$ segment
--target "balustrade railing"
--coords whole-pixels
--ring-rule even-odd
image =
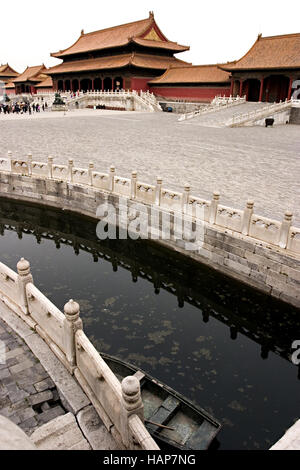
[[[287,99],[283,102],[281,101],[278,103],[271,104],[254,110],[247,113],[240,114],[236,114],[225,123],[226,127],[231,127],[235,126],[256,120],[262,119],[272,114],[283,110],[288,108],[292,106],[292,100],[287,100]]]
[[[198,116],[221,110],[241,104],[245,103],[246,99],[246,96],[240,97],[241,96],[234,97],[216,96],[211,103],[195,111],[188,113],[183,114],[179,117],[178,122],[191,119]]]
[[[122,448],[133,450],[141,449],[150,450],[160,450],[144,425],[144,410],[141,398],[140,381],[134,376],[127,377],[120,383],[118,379],[84,333],[80,312],[79,304],[71,300],[64,306],[64,312],[61,311],[37,289],[33,282],[29,262],[22,258],[17,265],[17,273],[12,270],[0,261],[0,301],[4,302],[14,314],[19,316],[38,334],[43,338],[58,358],[75,377],[91,401],[107,429],[113,436]]]
[[[12,152],[8,152],[8,158],[0,158],[0,172],[17,174],[28,177],[36,178],[36,177],[92,187],[146,204],[154,205],[173,212],[180,212],[192,217],[231,231],[233,233],[241,234],[274,246],[300,253],[300,229],[292,225],[293,214],[286,210],[284,218],[281,222],[257,215],[253,213],[254,202],[249,200],[244,210],[223,206],[220,202],[220,196],[219,192],[214,192],[212,199],[208,201],[192,195],[190,186],[186,184],[183,192],[174,191],[163,187],[162,177],[157,177],[156,184],[151,184],[139,181],[137,172],[132,172],[131,178],[127,178],[116,175],[114,166],[111,166],[108,173],[95,171],[94,164],[90,163],[87,169],[74,167],[74,161],[70,158],[67,165],[58,165],[53,162],[53,157],[48,157],[48,163],[35,161],[30,153],[24,160],[13,157]]]

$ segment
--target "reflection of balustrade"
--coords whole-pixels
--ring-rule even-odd
[[[300,229],[292,225],[292,213],[287,211],[282,222],[276,221],[253,214],[254,201],[248,201],[245,209],[241,210],[221,205],[219,202],[220,196],[219,192],[214,192],[212,200],[208,201],[194,196],[190,194],[190,186],[186,185],[183,193],[163,188],[162,179],[158,176],[156,185],[139,182],[137,172],[132,172],[131,178],[126,178],[115,175],[115,169],[112,165],[108,173],[101,173],[94,170],[94,166],[91,162],[88,169],[74,167],[73,159],[69,159],[68,165],[58,165],[53,163],[53,157],[48,157],[48,163],[43,163],[32,160],[32,155],[28,153],[28,158],[18,160],[13,157],[12,153],[8,151],[8,159],[0,158],[0,171],[7,173],[15,173],[30,177],[34,176],[44,179],[63,181],[69,183],[92,187],[149,205],[160,207],[176,213],[186,214],[196,220],[200,220],[229,230],[233,233],[242,234],[278,247],[300,253]]]

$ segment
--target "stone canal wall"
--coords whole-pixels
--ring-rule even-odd
[[[93,405],[107,429],[122,449],[139,450],[137,449],[154,450],[159,449],[144,425],[144,414],[139,381],[137,377],[131,376],[124,378],[121,385],[118,379],[85,335],[79,313],[79,305],[71,299],[66,305],[63,313],[53,304],[35,287],[30,270],[30,263],[22,258],[17,265],[17,273],[4,264],[0,262],[0,299],[15,315],[19,317],[46,342],[52,351],[69,372],[75,377]]]
[[[255,214],[253,201],[248,201],[245,210],[240,210],[222,205],[220,201],[220,194],[215,192],[211,200],[205,200],[190,194],[190,186],[186,185],[183,192],[175,192],[164,188],[160,177],[153,185],[139,181],[136,172],[132,173],[131,178],[116,176],[114,166],[106,174],[95,171],[92,162],[87,169],[75,168],[72,159],[65,165],[55,165],[51,156],[45,163],[33,161],[31,154],[25,160],[17,160],[10,154],[8,159],[0,158],[0,197],[32,202],[72,211],[84,215],[100,219],[96,215],[97,209],[100,205],[108,202],[116,209],[116,218],[123,212],[123,206],[126,202],[128,211],[134,210],[139,202],[139,210],[148,220],[151,234],[159,232],[165,236],[157,236],[157,242],[182,253],[223,273],[295,306],[300,308],[300,229],[292,225],[292,214],[287,211],[282,221],[278,221]],[[202,237],[201,243],[194,249],[187,249],[185,237],[178,236],[178,219],[194,227],[201,223]],[[164,233],[163,219],[167,216],[170,223],[169,234]],[[153,229],[153,208],[158,212],[158,226]],[[131,219],[137,218],[136,214]]]

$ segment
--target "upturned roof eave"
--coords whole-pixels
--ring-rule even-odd
[[[144,44],[142,45],[138,43],[138,39],[145,40],[142,38],[128,38],[128,40],[115,46],[108,46],[100,48],[98,47],[94,49],[88,49],[67,54],[65,52],[61,53],[50,53],[50,56],[59,59],[64,60],[65,58],[82,54],[99,52],[110,49],[114,50],[122,47],[127,46],[133,43],[150,49],[154,48],[172,51],[172,52],[177,53],[185,52],[190,50],[190,46],[175,45],[182,48],[182,50],[178,50],[175,46],[173,47],[167,48],[163,46],[160,46],[158,41],[157,45],[149,45]]]
[[[229,72],[247,72],[256,71],[275,70],[281,70],[281,69],[285,70],[289,70],[300,69],[300,65],[293,66],[291,65],[289,66],[276,66],[272,67],[268,66],[252,67],[234,67],[231,68],[219,67],[223,70]]]

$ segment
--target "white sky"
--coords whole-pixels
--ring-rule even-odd
[[[248,51],[260,32],[265,36],[300,32],[299,18],[300,14],[300,0],[294,0],[179,0],[55,0],[14,0],[13,2],[1,1],[0,16],[1,20],[0,37],[0,63],[8,63],[19,72],[23,71],[27,65],[38,65],[44,62],[47,67],[61,62],[50,57],[50,53],[68,47],[79,37],[81,29],[88,32],[146,18],[150,10],[154,11],[156,22],[169,40],[190,46],[190,51],[176,55],[177,57],[195,64],[206,64],[238,59]]]

